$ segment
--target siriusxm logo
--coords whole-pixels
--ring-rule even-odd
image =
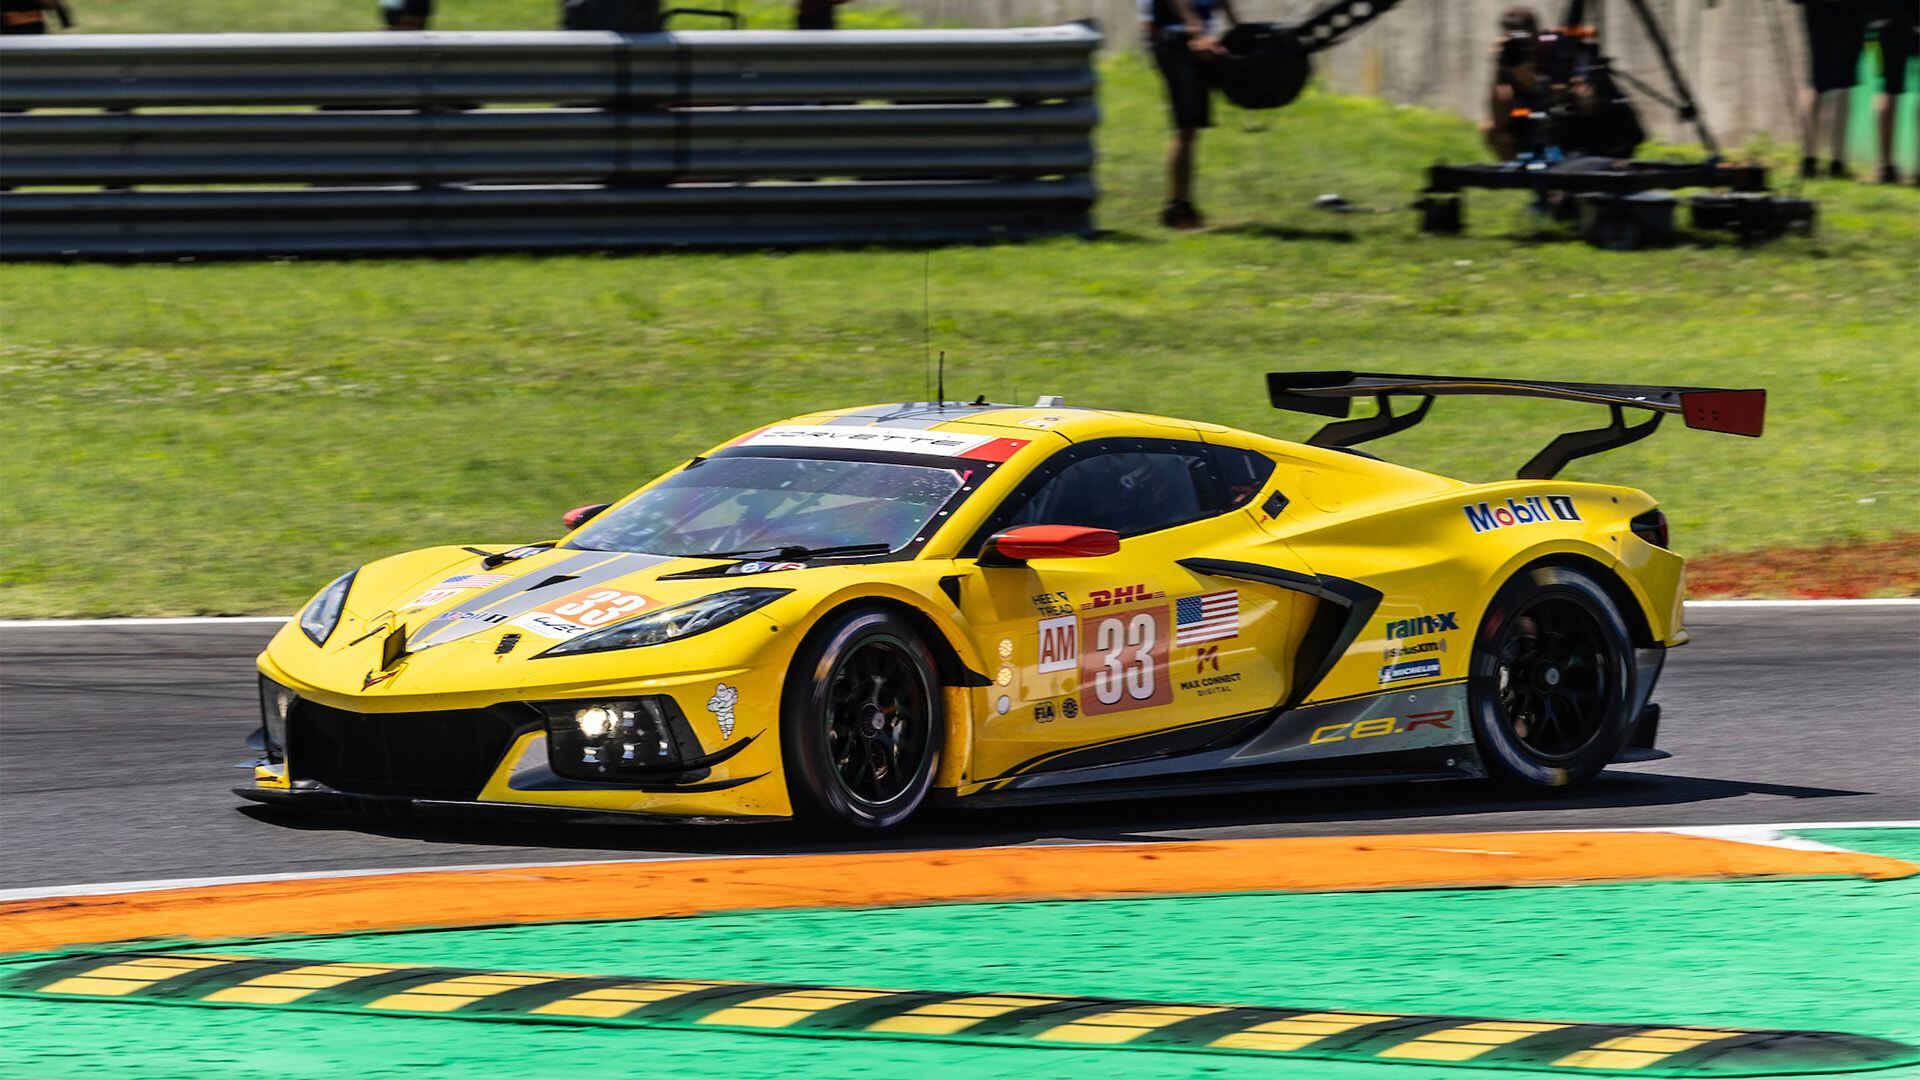
[[[1571,496],[1552,495],[1548,496],[1528,496],[1518,500],[1511,498],[1498,505],[1487,502],[1465,506],[1463,510],[1473,531],[1479,533],[1514,526],[1555,520],[1572,521],[1582,520]]]
[[[1451,611],[1434,615],[1422,615],[1407,619],[1388,621],[1385,626],[1385,636],[1390,640],[1458,630],[1456,613]]]

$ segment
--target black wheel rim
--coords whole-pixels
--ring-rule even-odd
[[[930,707],[927,683],[904,645],[888,639],[871,639],[858,644],[838,661],[829,679],[827,718],[828,749],[834,773],[846,793],[869,806],[885,806],[909,794],[921,771],[929,750]]]
[[[1539,598],[1520,610],[1501,633],[1496,653],[1496,675],[1501,719],[1513,739],[1532,755],[1548,763],[1574,759],[1604,732],[1615,694],[1612,649],[1596,616],[1585,606],[1568,598]]]

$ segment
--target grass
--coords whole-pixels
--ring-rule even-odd
[[[263,3],[251,0],[78,0],[73,5],[82,31],[93,33],[136,33],[258,31],[275,32],[361,30],[382,29],[376,0],[306,0],[300,3]],[[436,0],[433,30],[503,30],[554,29],[557,25],[558,0]],[[717,2],[669,3],[662,7],[736,8],[750,27],[783,29],[792,25],[793,3],[773,0],[721,0]],[[886,28],[910,25],[907,17],[866,3],[842,9],[841,25],[848,28]],[[723,24],[714,19],[688,18],[674,21],[674,29],[715,29]]]
[[[1205,235],[1170,235],[1155,227],[1163,114],[1154,77],[1137,59],[1115,58],[1104,69],[1100,239],[921,251],[887,250],[148,265],[0,266],[0,615],[25,616],[287,611],[335,572],[380,554],[424,545],[550,538],[564,507],[618,496],[674,461],[753,425],[821,406],[923,397],[923,288],[952,394],[1018,401],[1042,393],[1304,437],[1315,421],[1266,407],[1259,378],[1268,369],[1342,368],[1765,387],[1773,392],[1767,437],[1753,442],[1681,429],[1572,467],[1570,478],[1627,481],[1661,496],[1686,554],[1873,540],[1916,529],[1920,193],[1828,182],[1811,187],[1824,212],[1820,235],[1748,249],[1707,240],[1631,255],[1597,251],[1560,233],[1537,231],[1518,197],[1473,197],[1469,236],[1424,238],[1404,211],[1333,216],[1310,208],[1323,191],[1378,209],[1404,207],[1428,162],[1479,156],[1471,125],[1437,113],[1317,93],[1276,114],[1227,113],[1203,146],[1203,202],[1217,226]],[[1571,405],[1457,398],[1386,447],[1388,456],[1473,480],[1505,476],[1560,428],[1599,419]],[[373,5],[229,5],[233,11],[331,26],[366,23]],[[94,29],[147,27],[154,6],[93,0],[82,12]],[[445,24],[484,12],[547,12],[545,5],[449,0]]]

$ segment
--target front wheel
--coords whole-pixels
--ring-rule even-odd
[[[1620,613],[1605,589],[1588,574],[1569,567],[1545,566],[1518,575],[1498,591],[1476,634],[1469,679],[1470,710],[1476,739],[1491,779],[1521,790],[1565,790],[1588,782],[1616,757],[1632,732],[1633,673],[1630,634]]]
[[[921,805],[930,790],[942,748],[945,719],[934,659],[922,637],[906,619],[882,609],[856,609],[831,615],[804,643],[790,671],[782,707],[781,734],[787,784],[797,815],[832,827],[855,831],[879,831],[900,825]]]

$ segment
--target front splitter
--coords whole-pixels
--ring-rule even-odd
[[[776,822],[790,819],[768,815],[717,816],[713,815],[678,815],[489,802],[432,799],[364,794],[319,787],[291,790],[251,787],[235,787],[233,793],[252,802],[311,811],[387,817],[416,817],[514,822],[637,825],[708,825]]]

